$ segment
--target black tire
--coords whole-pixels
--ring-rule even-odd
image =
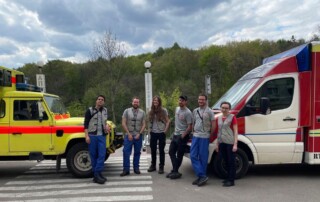
[[[108,157],[109,159],[110,154],[106,151],[105,161],[107,161]]]
[[[82,143],[78,143],[71,147],[67,154],[66,159],[67,167],[69,171],[70,172],[76,177],[82,178],[91,177],[92,175],[92,171],[91,162],[88,150],[88,145],[84,142]]]
[[[236,153],[236,164],[235,162],[236,170],[236,179],[242,178],[242,177],[246,175],[247,172],[249,167],[249,163],[247,155],[242,149],[238,148],[237,152]],[[225,179],[227,176],[226,166],[224,160],[217,155],[215,155],[214,158],[213,166],[215,174],[219,177]]]

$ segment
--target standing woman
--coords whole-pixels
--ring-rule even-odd
[[[223,181],[223,186],[227,187],[232,186],[234,186],[235,174],[236,174],[235,159],[235,154],[237,150],[238,136],[238,132],[237,121],[236,117],[232,114],[230,113],[231,105],[229,102],[222,102],[220,106],[221,108],[222,114],[217,118],[218,132],[218,137],[217,146],[216,150],[221,153],[220,154],[226,163],[227,171],[227,179]]]
[[[164,171],[165,155],[164,150],[166,143],[166,133],[169,127],[170,121],[168,115],[167,109],[163,108],[161,98],[158,96],[154,96],[152,102],[151,110],[150,110],[148,118],[149,122],[150,136],[151,158],[152,157],[151,165],[148,170],[148,172],[152,172],[156,170],[157,148],[158,147],[159,148],[160,160],[158,173],[163,175]]]

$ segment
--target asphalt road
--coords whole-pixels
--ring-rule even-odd
[[[250,201],[273,202],[298,202],[302,201],[307,202],[320,201],[320,166],[298,165],[256,166],[250,168],[247,176],[241,179],[236,181],[236,186],[227,188],[222,186],[222,181],[209,172],[209,180],[207,184],[202,187],[195,186],[190,183],[195,179],[193,170],[189,159],[185,158],[180,171],[183,174],[181,179],[173,180],[168,179],[164,176],[171,170],[171,163],[168,155],[166,155],[166,162],[165,169],[166,173],[161,175],[156,172],[149,173],[146,171],[150,163],[150,154],[143,153],[141,159],[141,175],[132,174],[125,177],[118,177],[122,169],[122,160],[121,149],[116,154],[111,156],[106,163],[104,174],[109,178],[105,185],[97,185],[92,183],[90,179],[76,179],[64,170],[59,173],[55,173],[53,162],[43,162],[41,163],[25,161],[21,162],[0,162],[0,201],[40,201],[42,202],[51,201],[150,201],[161,202],[165,201],[169,202],[222,201],[229,201],[246,202]]]

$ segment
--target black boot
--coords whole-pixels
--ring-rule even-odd
[[[159,166],[159,171],[158,172],[159,174],[163,174],[164,172],[164,166],[162,165]]]
[[[94,175],[93,182],[100,184],[104,184],[105,182],[105,180],[103,178],[102,179],[98,173]]]
[[[151,165],[148,170],[148,172],[152,172],[156,170],[156,169],[155,165]]]
[[[119,175],[122,177],[128,175],[130,175],[130,172],[129,171],[125,171],[125,170]]]
[[[107,181],[107,178],[103,176],[101,172],[99,174],[100,178],[101,178],[106,181]]]

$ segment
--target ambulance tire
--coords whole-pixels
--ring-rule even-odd
[[[79,178],[83,178],[92,177],[92,171],[91,162],[88,150],[88,146],[87,143],[83,142],[82,143],[78,143],[72,146],[69,150],[66,157],[66,162],[68,170],[72,173],[72,175]]]
[[[236,164],[235,162],[236,170],[236,174],[235,178],[237,179],[241,178],[246,175],[247,172],[249,167],[249,161],[246,153],[240,148],[239,147],[236,153]],[[217,176],[223,179],[225,179],[227,176],[226,166],[224,160],[217,155],[215,155],[213,165],[214,171]]]

